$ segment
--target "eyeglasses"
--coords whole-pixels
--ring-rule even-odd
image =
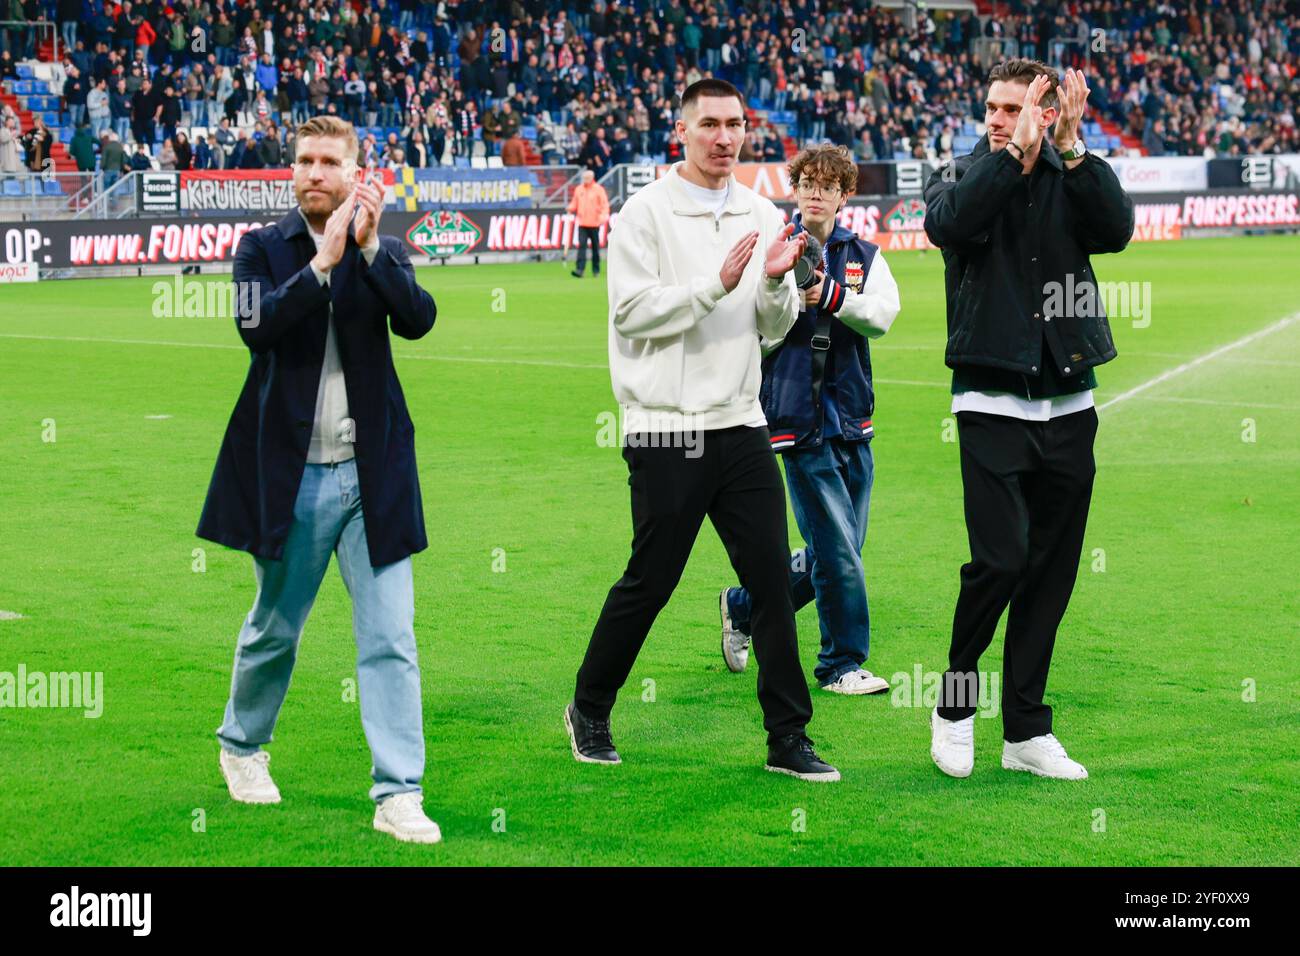
[[[840,193],[840,187],[837,185],[830,185],[802,180],[797,185],[797,190],[800,195],[807,197],[819,192],[824,198],[830,198]]]

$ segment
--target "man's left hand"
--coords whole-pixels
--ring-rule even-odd
[[[802,255],[806,246],[806,234],[801,232],[794,240],[789,240],[795,228],[795,223],[789,223],[783,229],[766,251],[765,266],[765,275],[773,280],[782,278]]]
[[[356,185],[357,201],[357,214],[355,222],[355,239],[359,247],[367,247],[377,240],[377,230],[383,206],[383,184],[378,172],[374,170],[374,176],[367,172],[366,177]]]
[[[1079,138],[1079,131],[1090,89],[1082,72],[1072,69],[1068,69],[1057,91],[1060,112],[1056,123],[1054,141],[1058,151],[1069,151]]]

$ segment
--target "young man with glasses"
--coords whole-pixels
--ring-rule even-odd
[[[796,233],[806,231],[821,246],[821,265],[801,294],[801,312],[783,344],[764,358],[761,398],[773,449],[782,455],[792,507],[806,546],[791,556],[790,583],[795,611],[816,600],[822,644],[814,674],[821,689],[845,695],[875,694],[888,690],[888,682],[862,667],[870,648],[869,608],[862,558],[874,470],[872,452],[874,397],[868,340],[885,334],[900,310],[898,288],[878,247],[836,223],[836,217],[856,188],[857,168],[846,147],[822,144],[805,150],[792,159],[788,170],[797,195]],[[721,592],[722,650],[728,669],[740,673],[747,665],[750,644],[751,600],[745,587],[727,587]]]

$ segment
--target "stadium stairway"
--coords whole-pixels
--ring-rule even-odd
[[[1139,139],[1123,132],[1120,126],[1113,121],[1098,118],[1096,122],[1108,137],[1117,138],[1122,144],[1125,151],[1136,151],[1137,155],[1147,156],[1147,151],[1142,147]]]
[[[58,62],[59,58],[59,52],[62,41],[61,37],[56,33],[53,40],[47,39],[38,41],[37,46],[37,59],[43,62]]]
[[[61,173],[77,171],[76,161],[68,154],[66,146],[63,142],[54,142],[51,146],[50,156],[54,160],[55,171]],[[23,131],[30,130],[33,124],[32,113],[20,101],[17,95],[5,92],[0,92],[0,101],[12,108],[19,118]]]

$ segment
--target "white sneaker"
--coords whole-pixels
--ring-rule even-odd
[[[735,628],[728,608],[727,595],[731,588],[722,588],[720,596],[720,612],[722,636],[721,644],[724,660],[729,670],[736,673],[742,672],[746,669],[751,640],[750,636],[744,634]]]
[[[259,751],[249,756],[239,756],[222,747],[220,751],[220,765],[232,799],[241,802],[256,804],[280,803],[282,797],[269,772],[268,766],[270,755],[265,751]]]
[[[860,669],[845,673],[832,683],[822,686],[823,690],[846,695],[864,695],[881,693],[889,689],[889,681],[874,675],[868,670]]]
[[[974,715],[958,721],[949,721],[940,717],[935,709],[932,713],[932,733],[931,756],[940,770],[953,777],[964,778],[970,775],[973,767],[974,755],[973,735]]]
[[[1040,776],[1061,779],[1078,780],[1087,779],[1088,773],[1084,766],[1069,758],[1065,750],[1054,735],[1050,733],[1019,742],[1004,742],[1002,765],[1004,769],[1026,771]]]
[[[438,825],[427,817],[422,808],[423,795],[418,792],[410,791],[391,796],[377,805],[373,825],[375,829],[389,834],[404,842],[432,844],[441,841],[441,834]]]

